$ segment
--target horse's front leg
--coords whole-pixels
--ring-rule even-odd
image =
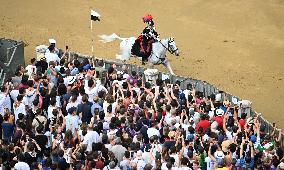
[[[168,60],[166,59],[163,63],[164,66],[169,70],[170,74],[175,75],[172,69]]]

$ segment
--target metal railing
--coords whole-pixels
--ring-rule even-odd
[[[193,85],[197,91],[203,92],[204,96],[206,97],[212,95],[210,94],[215,94],[219,93],[220,90],[216,87],[205,81],[194,79],[193,78],[174,75],[170,75],[169,73],[159,72],[159,78],[161,78],[163,74],[169,76],[171,84],[177,81],[178,80],[181,82],[180,87],[184,90],[189,83]],[[111,65],[116,64],[117,68],[119,69],[123,66],[121,65],[125,65],[127,66],[129,71],[135,71],[138,73],[143,73],[147,68],[131,64],[121,63],[115,61],[107,60],[100,58],[95,57],[95,59],[103,60],[105,64],[105,68],[108,69]],[[269,122],[262,116],[259,116],[259,120],[261,124],[265,124],[266,127],[265,132],[271,134],[271,133],[274,129],[273,125]],[[232,101],[232,98],[236,98],[239,102],[241,99],[229,93],[225,92],[224,93],[226,96],[227,100]],[[77,56],[76,57],[80,60],[81,58],[81,60],[85,58],[90,58],[90,56],[83,55],[79,53],[70,53]],[[250,109],[250,115],[255,117],[256,113],[251,107]],[[281,143],[281,147],[283,147],[284,145],[284,136],[282,133]],[[275,135],[278,135],[279,132],[275,132]],[[281,132],[281,129],[277,129],[280,130]]]

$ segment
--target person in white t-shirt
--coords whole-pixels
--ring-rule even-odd
[[[36,65],[36,60],[37,59],[33,58],[29,61],[31,61],[31,64],[26,67],[25,70],[27,70],[27,74],[30,76],[34,73],[36,73],[36,68],[35,63]]]
[[[93,143],[97,143],[101,142],[101,138],[97,132],[95,131],[93,131],[93,126],[91,125],[92,126],[88,126],[87,134],[84,137],[84,139],[82,143],[85,145],[87,145],[87,147],[86,151],[91,152],[92,150],[92,145]]]
[[[72,134],[74,135],[76,130],[78,130],[79,125],[82,123],[81,118],[81,114],[80,116],[76,115],[77,109],[76,107],[72,107],[68,110],[68,114],[65,118],[66,122],[65,120],[66,124],[66,130],[70,129],[72,130]]]
[[[47,111],[48,116],[47,114],[49,120],[52,120],[53,114],[53,110],[56,109],[57,109],[56,106],[56,100],[55,99],[51,99],[50,102],[50,104]]]
[[[66,107],[66,111],[67,111],[71,108],[73,107],[77,107],[79,103],[77,101],[77,96],[75,95],[73,95],[70,100]]]
[[[45,55],[46,60],[48,64],[52,61],[56,63],[59,63],[60,62],[60,58],[58,56],[55,52],[55,47],[51,45],[51,46],[48,47],[48,48],[50,52],[46,52]]]
[[[149,138],[154,137],[152,136],[156,136],[160,138],[161,136],[157,126],[153,125],[152,127],[148,128],[147,133]]]
[[[95,84],[94,80],[90,79],[91,80],[85,80],[85,88],[84,86],[85,92],[88,96],[88,101],[93,103],[93,99],[95,95],[96,87],[95,89]]]
[[[18,162],[15,164],[14,169],[15,170],[30,170],[30,169],[29,165],[25,162],[25,156],[22,154],[20,154],[16,157],[18,158]]]
[[[0,114],[4,115],[4,109],[7,108],[8,108],[9,111],[11,111],[11,101],[9,95],[8,96],[10,87],[8,84],[8,87],[4,86],[0,89],[1,90],[0,93]]]
[[[26,113],[25,105],[22,103],[23,97],[22,95],[18,95],[17,97],[17,101],[13,104],[13,106],[15,117],[15,123],[18,119],[19,112],[20,113],[22,113],[25,117]]]

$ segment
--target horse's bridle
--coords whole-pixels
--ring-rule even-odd
[[[174,54],[178,49],[179,48],[173,49],[170,47],[170,43],[174,41],[170,39],[168,42],[168,51],[172,54]]]
[[[161,41],[157,41],[165,48],[172,54],[174,54],[178,49],[179,48],[173,49],[170,47],[170,43],[174,41],[171,39],[169,39],[168,43],[168,47],[166,47]]]
[[[174,41],[171,39],[169,39],[168,43],[168,47],[165,46],[161,41],[162,40],[157,40],[160,44],[172,54],[176,52],[178,49],[179,48],[174,49],[174,51],[171,47],[170,49],[170,43]],[[155,54],[153,52],[153,51],[152,49],[151,55],[153,55],[154,54],[154,56],[158,58],[158,60],[159,58],[161,62],[159,63],[162,63],[165,58],[161,58],[159,57]]]

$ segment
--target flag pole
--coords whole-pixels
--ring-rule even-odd
[[[91,20],[91,31],[92,43],[91,41],[92,45],[91,49],[92,51],[92,56],[94,51],[93,42],[93,20]]]

